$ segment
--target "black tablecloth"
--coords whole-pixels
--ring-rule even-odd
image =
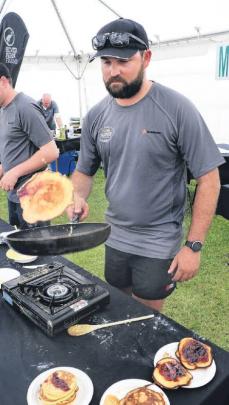
[[[74,150],[79,151],[80,149],[80,136],[77,136],[79,137],[68,139],[63,140],[61,139],[55,139],[56,144],[61,154],[65,152]]]
[[[100,330],[81,337],[69,337],[65,331],[52,338],[47,336],[29,320],[12,308],[0,297],[0,401],[1,405],[25,405],[27,390],[32,380],[40,373],[50,368],[62,366],[68,366],[80,369],[89,375],[94,385],[94,394],[90,405],[98,405],[103,392],[113,383],[122,379],[137,378],[151,380],[154,355],[161,346],[171,342],[177,341],[186,336],[195,336],[191,331],[155,311],[154,319]],[[193,389],[180,389],[173,391],[165,391],[172,405],[229,405],[229,353],[210,343],[213,349],[217,370],[214,379],[204,387]],[[72,263],[61,257],[40,257],[34,264],[46,263],[56,261],[66,264],[88,278],[104,285],[109,289],[111,298],[110,304],[102,310],[89,317],[86,321],[93,323],[101,323],[134,317],[153,313],[151,311],[116,289],[109,286]],[[6,258],[5,253],[8,247],[1,245],[0,250],[1,267],[15,267],[23,273],[27,271],[19,264],[13,263]],[[9,226],[0,220],[0,232],[8,230]]]

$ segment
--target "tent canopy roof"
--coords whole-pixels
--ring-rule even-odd
[[[73,54],[72,48],[65,34],[53,4],[55,3],[64,24],[77,54],[89,53],[93,51],[91,47],[91,39],[102,25],[120,16],[133,19],[143,24],[152,42],[161,42],[170,39],[187,37],[212,32],[223,31],[229,29],[228,20],[229,5],[228,0],[213,0],[207,4],[198,0],[187,1],[181,0],[162,0],[156,2],[147,0],[143,0],[139,3],[131,0],[65,0],[54,0],[41,0],[37,1],[25,0],[2,0],[3,8],[1,14],[1,18],[8,12],[13,11],[20,15],[28,29],[30,36],[25,55],[67,55]]]

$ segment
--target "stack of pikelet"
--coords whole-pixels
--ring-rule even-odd
[[[42,405],[70,405],[75,398],[78,388],[75,375],[69,372],[63,370],[59,370],[50,374],[42,384],[41,384],[39,392],[39,398],[41,401]]]

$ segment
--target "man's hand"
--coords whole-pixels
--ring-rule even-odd
[[[0,180],[3,176],[3,168],[1,163],[0,166]]]
[[[171,265],[168,271],[169,274],[174,274],[172,281],[177,281],[181,282],[183,281],[187,281],[194,277],[198,272],[200,264],[200,252],[194,252],[188,247],[185,246],[181,248],[181,249],[175,257],[171,264]]]
[[[14,168],[3,174],[3,175],[0,181],[0,186],[3,190],[8,191],[9,191],[13,190],[16,183],[18,179],[18,176],[15,169]]]
[[[71,220],[78,214],[80,222],[81,221],[83,221],[89,214],[89,207],[86,201],[82,198],[74,194],[74,202],[71,206],[67,207],[66,212],[69,219]]]

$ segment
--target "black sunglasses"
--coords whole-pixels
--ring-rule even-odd
[[[130,42],[131,39],[143,45],[144,45],[145,49],[149,48],[148,47],[144,41],[132,34],[128,33],[121,33],[111,32],[113,33],[109,33],[99,34],[92,38],[92,43],[93,49],[98,50],[100,50],[104,48],[107,41],[108,39],[109,41],[111,46],[113,47],[120,48],[124,48],[129,46]]]

